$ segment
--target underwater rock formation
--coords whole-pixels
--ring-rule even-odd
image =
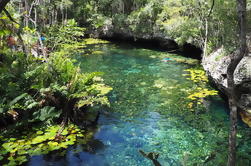
[[[234,75],[234,80],[237,87],[236,94],[238,101],[238,105],[240,114],[244,122],[249,125],[250,128],[251,126],[251,53],[249,52],[248,56],[244,57],[240,63],[237,67],[235,72]],[[227,68],[230,62],[230,56],[227,56],[227,54],[223,47],[221,47],[211,54],[205,57],[203,57],[202,64],[208,75],[211,80],[223,94],[227,94]]]

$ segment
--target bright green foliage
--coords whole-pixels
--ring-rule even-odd
[[[7,112],[13,109],[30,110],[35,110],[30,121],[34,121],[38,120],[43,121],[59,117],[63,112],[66,105],[71,103],[73,107],[68,109],[76,110],[96,104],[110,104],[106,96],[105,95],[112,89],[106,86],[102,83],[103,79],[98,79],[101,73],[82,73],[80,69],[74,65],[73,60],[64,56],[54,54],[56,55],[51,56],[46,63],[38,63],[34,60],[29,60],[29,64],[25,65],[26,70],[18,74],[19,65],[15,66],[14,68],[7,66],[0,68],[3,70],[12,69],[13,71],[7,73],[5,72],[1,72],[0,79],[2,84],[0,91],[2,95],[1,100],[0,110],[2,114],[7,114]],[[21,62],[26,60],[17,59],[16,63]],[[8,65],[14,64],[12,63]],[[26,92],[30,91],[30,93]]]
[[[32,131],[24,135],[17,138],[11,138],[8,134],[8,137],[1,137],[0,142],[4,144],[2,144],[0,150],[0,162],[7,166],[11,166],[20,165],[28,160],[28,156],[47,154],[52,151],[66,149],[67,147],[76,143],[76,141],[81,139],[82,142],[87,141],[93,137],[93,133],[87,133],[86,131],[82,130],[75,125],[71,124],[64,129],[60,137],[56,137],[57,133],[61,126],[57,125],[51,126],[47,128],[43,129],[36,128]]]
[[[55,97],[59,96],[59,98],[65,98],[65,100],[69,102],[74,101],[74,109],[84,106],[92,105],[96,103],[107,104],[109,103],[105,96],[112,88],[107,87],[102,83],[102,79],[95,79],[102,73],[97,73],[83,74],[78,67],[75,67],[71,59],[57,55],[53,55],[48,61],[48,62],[43,64],[31,71],[25,73],[27,79],[34,81],[32,87],[38,91],[40,91],[41,98],[45,97],[49,94]]]
[[[74,64],[76,61],[70,58],[71,55],[84,52],[79,48],[83,48],[90,44],[94,44],[99,42],[106,43],[105,41],[90,39],[82,41],[80,38],[83,34],[84,29],[76,26],[76,22],[73,20],[69,20],[67,24],[50,28],[46,45],[51,48],[52,51],[49,58],[36,58],[32,56],[26,57],[23,53],[17,52],[12,52],[7,49],[3,52],[4,60],[0,67],[0,98],[0,116],[11,116],[13,120],[23,120],[16,124],[19,125],[23,125],[23,123],[40,121],[50,123],[55,119],[67,117],[73,120],[74,118],[69,116],[76,116],[77,112],[85,110],[87,107],[100,104],[109,105],[109,102],[106,95],[112,89],[103,83],[103,79],[99,77],[102,73],[83,73],[78,66]],[[31,29],[26,28],[28,32]]]
[[[0,97],[1,95],[0,104],[0,114],[4,114],[11,110],[16,109],[22,109],[23,105],[18,104],[23,102],[23,100],[29,100],[29,96],[26,92],[27,88],[23,73],[25,72],[27,66],[30,61],[30,60],[25,58],[24,54],[20,53],[16,53],[12,55],[7,51],[6,50],[5,54],[9,54],[11,56],[4,56],[4,61],[5,62],[0,65]],[[28,102],[27,105],[28,107]]]
[[[68,20],[66,24],[64,26],[60,25],[55,25],[50,27],[46,36],[48,36],[48,41],[49,42],[46,44],[50,46],[52,50],[62,50],[62,48],[64,52],[68,50],[69,49],[72,51],[72,48],[68,48],[70,46],[78,45],[74,48],[78,48],[76,47],[79,46],[79,41],[81,37],[83,37],[85,29],[85,28],[78,27],[77,24],[73,18],[72,20]],[[69,50],[67,53],[70,52]],[[66,46],[67,48],[65,48]]]

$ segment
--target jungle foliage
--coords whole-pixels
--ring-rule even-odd
[[[208,37],[208,43],[209,53],[213,49],[222,45],[226,45],[231,46],[230,50],[234,50],[233,46],[236,45],[236,32],[237,16],[235,11],[236,7],[236,3],[235,0],[230,0],[226,1],[222,0],[217,1],[197,0],[151,0],[96,0],[98,1],[90,0],[85,1],[78,1],[72,5],[76,12],[72,13],[73,17],[77,19],[80,24],[91,26],[91,29],[97,30],[101,30],[111,26],[113,30],[131,32],[136,36],[140,34],[143,35],[155,35],[160,34],[175,40],[181,44],[186,42],[194,44],[203,48],[205,39]],[[206,27],[206,20],[208,23],[208,27]],[[84,11],[84,15],[81,15],[82,11]],[[208,30],[208,34],[205,34],[206,30]]]
[[[58,24],[51,26],[43,27],[44,34],[40,34],[39,30],[31,25],[23,28],[18,24],[12,22],[5,14],[1,22],[4,28],[1,31],[1,39],[9,35],[16,35],[21,32],[16,30],[20,27],[22,32],[21,37],[23,46],[28,50],[28,54],[21,49],[21,45],[17,44],[15,49],[10,49],[8,45],[4,42],[1,43],[0,82],[0,119],[1,127],[5,127],[11,124],[17,126],[21,126],[39,122],[50,124],[57,123],[63,120],[65,124],[69,121],[74,122],[74,118],[85,112],[88,107],[101,104],[110,105],[106,95],[112,89],[105,85],[100,77],[103,73],[85,73],[75,64],[75,60],[70,56],[81,51],[80,49],[85,47],[85,41],[81,39],[84,33],[84,28],[79,28],[74,20],[67,20],[63,26]],[[37,38],[42,36],[46,39],[41,46]],[[9,9],[16,8],[13,4]],[[41,53],[46,51],[46,57]],[[37,50],[37,54],[33,55]],[[20,39],[18,42],[21,43]]]

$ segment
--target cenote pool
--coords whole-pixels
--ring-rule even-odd
[[[185,70],[194,67],[193,60],[162,52],[139,48],[128,45],[105,44],[93,46],[85,50],[91,54],[87,56],[80,55],[76,57],[78,63],[84,72],[104,72],[103,76],[104,82],[113,88],[113,91],[108,95],[111,103],[110,107],[100,108],[102,113],[96,127],[92,129],[94,136],[85,144],[79,144],[71,146],[67,149],[65,154],[61,155],[55,152],[45,155],[32,156],[26,165],[31,166],[138,166],[149,166],[153,165],[151,161],[141,155],[139,151],[159,153],[158,161],[163,166],[169,166],[226,165],[227,157],[228,127],[229,123],[228,110],[222,99],[217,96],[212,96],[203,101],[205,108],[199,107],[194,110],[189,109],[187,99],[189,92],[195,88],[195,83],[187,78]],[[246,166],[251,164],[251,151],[250,130],[244,124],[240,124],[238,138],[238,164],[241,166]],[[163,62],[161,59],[169,57],[171,61]]]

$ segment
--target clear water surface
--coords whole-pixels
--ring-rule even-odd
[[[186,92],[194,86],[192,81],[186,79],[184,70],[192,66],[174,61],[163,62],[162,59],[166,57],[172,58],[177,56],[161,52],[133,47],[129,45],[111,45],[94,46],[90,51],[90,55],[86,56],[78,55],[77,60],[83,72],[104,72],[103,78],[106,84],[110,85],[113,89],[109,96],[111,103],[110,108],[102,108],[103,113],[100,118],[97,127],[93,129],[95,135],[93,139],[89,141],[87,145],[83,145],[79,144],[68,148],[65,155],[61,156],[56,153],[51,153],[47,155],[33,156],[27,165],[32,166],[108,166],[149,166],[153,165],[151,161],[142,156],[139,151],[159,153],[158,161],[162,166],[209,165],[226,165],[227,151],[228,127],[228,111],[223,101],[218,97],[209,98],[205,103],[206,110],[199,112],[192,112],[187,109],[185,105]],[[238,153],[240,166],[249,165],[251,157],[251,144],[248,140],[249,132],[245,125],[240,124],[238,137],[239,139]],[[184,57],[183,60],[189,60]]]

